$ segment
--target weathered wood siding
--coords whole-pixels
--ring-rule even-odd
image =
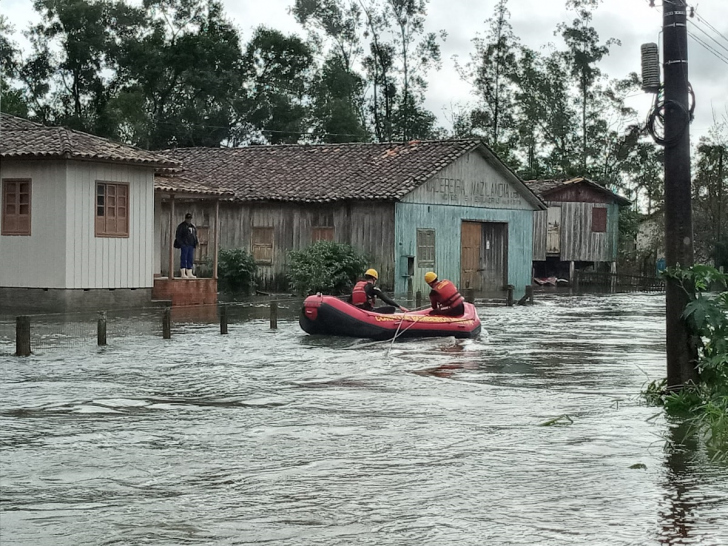
[[[286,285],[287,251],[303,249],[313,242],[312,234],[319,227],[334,227],[333,240],[350,244],[372,258],[372,267],[379,269],[381,285],[392,287],[394,282],[394,203],[344,203],[318,204],[263,202],[248,203],[220,202],[220,248],[242,248],[249,252],[253,251],[252,242],[253,228],[273,228],[272,264],[268,265],[259,264],[259,274],[263,287],[283,289]],[[214,205],[211,201],[180,202],[176,199],[174,227],[182,221],[186,212],[191,212],[196,226],[210,226],[210,239],[213,239]],[[157,225],[160,253],[160,273],[167,275],[170,236],[169,231],[169,201],[161,203]],[[179,251],[175,255],[175,270],[179,263]]]
[[[154,257],[154,197],[152,168],[105,163],[79,162],[72,161],[67,164],[68,189],[65,213],[67,220],[65,228],[65,250],[67,257],[65,269],[66,288],[149,288],[153,287]],[[96,185],[98,181],[129,184],[128,211],[129,237],[95,237]]]
[[[406,196],[396,206],[396,241],[397,279],[395,287],[398,293],[407,292],[410,281],[413,291],[430,292],[424,280],[424,273],[433,268],[441,278],[448,278],[459,284],[461,276],[461,225],[463,221],[507,223],[507,283],[515,286],[517,294],[524,294],[526,285],[531,283],[533,251],[533,233],[534,211],[537,206],[530,192],[517,184],[514,176],[503,169],[493,167],[479,152],[474,151],[443,168],[429,180]],[[417,229],[435,229],[435,267],[420,267],[417,261]],[[411,282],[407,274],[407,256],[415,256],[415,266]],[[481,287],[485,290],[500,289],[500,287]]]
[[[66,252],[64,237],[65,231],[66,181],[67,177],[65,161],[17,161],[2,159],[0,163],[0,178],[26,178],[31,180],[31,236],[0,236],[0,287],[64,288],[66,281],[66,261],[69,257]],[[0,211],[2,206],[2,196],[0,191]]]
[[[546,259],[547,236],[548,226],[548,210],[536,211],[533,214],[533,261],[545,261]]]
[[[508,282],[516,287],[516,293],[522,295],[525,291],[525,286],[531,283],[533,235],[533,211],[512,210],[454,206],[430,206],[422,204],[396,203],[396,241],[398,252],[398,274],[395,289],[397,293],[403,293],[407,291],[408,278],[404,275],[407,256],[417,256],[417,229],[429,228],[435,230],[435,265],[434,269],[441,278],[447,278],[459,283],[461,269],[461,221],[498,222],[507,224],[508,250],[507,264]],[[424,280],[424,274],[431,268],[427,267],[419,267],[415,257],[415,266],[411,289],[428,293],[429,289]]]
[[[610,262],[616,261],[618,229],[619,206],[615,204],[610,205],[590,203],[560,202],[562,209],[561,251],[560,257],[561,261],[577,261]],[[592,231],[592,209],[595,207],[607,208],[607,231],[599,233]]]

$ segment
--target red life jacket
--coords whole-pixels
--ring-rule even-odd
[[[441,280],[432,288],[436,293],[435,297],[442,307],[454,307],[465,301],[464,298],[458,291],[454,284],[448,280]]]
[[[361,307],[368,303],[372,307],[374,307],[375,301],[374,297],[369,298],[366,293],[365,288],[369,281],[364,280],[357,282],[353,289],[352,294],[351,303],[356,306]]]

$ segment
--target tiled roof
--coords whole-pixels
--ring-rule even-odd
[[[193,194],[203,196],[219,196],[223,198],[234,198],[234,192],[220,188],[207,186],[190,179],[183,174],[156,174],[154,181],[154,187],[156,191],[179,194]]]
[[[0,117],[0,158],[58,158],[109,161],[171,167],[176,166],[175,162],[158,154],[85,133],[60,127],[47,126],[3,113]]]
[[[602,193],[607,194],[613,198],[619,205],[628,205],[632,203],[629,200],[613,192],[607,188],[593,181],[583,177],[579,177],[567,180],[529,180],[524,182],[538,196],[546,200],[548,195],[558,189],[573,185],[584,184]]]
[[[162,152],[170,159],[181,162],[185,175],[207,186],[215,185],[234,191],[236,198],[242,200],[269,200],[315,202],[324,202],[352,199],[375,200],[394,200],[402,197],[420,185],[441,169],[468,152],[484,146],[480,140],[415,141],[406,143],[363,143],[311,145],[252,146],[240,148],[184,148]]]

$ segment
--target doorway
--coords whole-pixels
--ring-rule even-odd
[[[463,221],[461,228],[461,274],[460,285],[461,289],[471,288],[480,293],[501,292],[506,289],[507,281],[508,231],[506,223],[481,222]]]

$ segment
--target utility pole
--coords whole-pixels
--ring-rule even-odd
[[[686,0],[663,1],[664,116],[665,136],[665,227],[666,265],[670,267],[679,266],[685,268],[694,265],[692,216],[691,211],[691,186],[689,125],[690,121],[689,102],[687,29],[687,9]],[[697,349],[691,340],[686,321],[682,319],[682,314],[689,302],[689,296],[682,285],[676,280],[668,279],[666,287],[667,377],[668,389],[678,389],[690,381],[698,382],[699,376],[697,368]]]

